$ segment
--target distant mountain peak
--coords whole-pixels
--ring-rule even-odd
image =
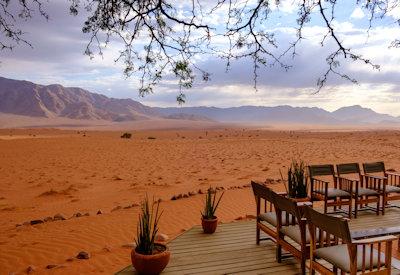
[[[0,77],[0,112],[35,117],[62,117],[74,119],[105,120],[115,121],[130,120],[147,119],[154,116],[160,116],[153,109],[133,100],[129,101],[122,101],[117,99],[109,98],[103,95],[92,93],[84,89],[72,87],[65,87],[59,84],[44,85],[40,85],[25,81],[14,80]]]
[[[162,119],[172,119],[227,122],[251,124],[314,124],[337,125],[354,125],[386,122],[395,125],[400,122],[400,118],[378,113],[369,108],[365,108],[359,105],[341,107],[332,113],[318,107],[293,107],[289,105],[284,105],[272,107],[260,106],[245,106],[221,108],[215,107],[177,107],[167,108],[149,107],[131,99],[120,99],[110,98],[104,95],[90,92],[81,88],[71,87],[65,87],[59,84],[41,85],[26,81],[14,80],[0,77],[0,113],[14,114],[24,116],[49,118],[58,117],[76,119],[113,121],[117,122],[135,120]]]

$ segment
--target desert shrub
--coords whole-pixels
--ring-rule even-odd
[[[211,219],[215,218],[215,213],[218,207],[224,193],[221,194],[219,198],[217,198],[217,193],[216,189],[212,189],[211,186],[207,191],[206,197],[205,198],[204,211],[201,213],[204,219]]]
[[[135,238],[136,246],[136,251],[141,254],[146,255],[152,255],[155,247],[155,238],[159,230],[158,226],[162,213],[159,212],[159,206],[160,200],[157,201],[149,202],[147,196],[142,202],[141,205],[141,210],[139,214],[139,219],[137,227],[137,237]]]
[[[131,133],[126,132],[122,134],[121,137],[121,138],[125,138],[130,139],[132,135]]]
[[[290,167],[288,169],[287,173],[288,177],[287,182],[287,186],[285,185],[286,188],[288,193],[289,197],[294,198],[302,198],[307,197],[308,191],[308,179],[306,171],[306,167],[305,163],[301,160],[293,160]]]

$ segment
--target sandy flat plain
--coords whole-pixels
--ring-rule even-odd
[[[247,187],[251,180],[279,179],[279,169],[285,170],[293,156],[299,155],[309,164],[371,161],[384,160],[389,168],[400,169],[400,131],[317,132],[269,131],[235,129],[207,130],[132,131],[133,137],[129,139],[121,139],[118,131],[95,132],[34,129],[26,130],[0,130],[0,274],[26,274],[27,267],[32,266],[36,273],[72,274],[111,273],[119,270],[130,263],[130,245],[134,240],[139,207],[135,206],[146,195],[162,200],[161,205],[164,212],[161,223],[161,232],[173,237],[195,225],[200,223],[200,212],[204,195],[198,193],[198,189],[205,190],[210,186],[228,188],[217,214],[224,223],[254,214],[255,207],[251,189]],[[50,222],[34,225],[22,225],[27,222],[52,216],[61,213],[67,220]],[[89,252],[91,256],[89,260],[79,260],[74,257],[81,251]],[[170,198],[190,192],[191,196],[175,200]],[[73,217],[78,212],[89,216]],[[45,269],[49,265],[57,265],[51,269]],[[103,214],[96,214],[100,209]]]

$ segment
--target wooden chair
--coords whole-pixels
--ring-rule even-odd
[[[320,274],[336,274],[340,270],[342,274],[349,273],[352,275],[359,273],[357,272],[375,274],[391,274],[391,264],[392,242],[397,239],[394,235],[358,240],[352,240],[347,220],[326,215],[307,207],[304,210],[308,224],[310,236],[310,268],[311,274],[319,273]],[[333,266],[332,270],[318,260],[323,260],[329,263]]]
[[[364,176],[364,181],[369,183],[370,185],[374,185],[380,191],[382,198],[382,213],[385,214],[385,208],[389,206],[392,207],[399,207],[395,205],[388,205],[388,201],[400,200],[400,174],[398,173],[387,171],[385,168],[384,162],[374,162],[372,163],[363,163]]]
[[[335,173],[333,165],[328,164],[326,165],[312,165],[308,167],[309,169],[311,196],[312,201],[324,201],[324,213],[327,214],[328,207],[334,206],[334,212],[337,212],[337,207],[341,208],[344,205],[348,205],[348,215],[351,219],[352,207],[352,193],[353,187],[351,181],[338,182]],[[332,178],[332,183],[321,179],[315,178],[318,176],[328,176]]]
[[[354,217],[357,218],[358,211],[359,207],[361,209],[364,204],[364,209],[371,209],[375,210],[376,214],[379,215],[380,209],[380,190],[373,185],[371,181],[364,182],[364,178],[361,173],[359,163],[347,163],[345,164],[340,164],[336,165],[336,169],[338,178],[339,185],[349,185],[352,181],[353,188],[352,193],[354,201]],[[376,203],[376,208],[367,207],[368,203]],[[343,176],[353,175],[359,179],[350,179]]]
[[[309,234],[307,234],[306,220],[304,219],[302,209],[307,205],[312,203],[309,202],[299,203],[286,197],[279,195],[275,193],[271,193],[275,206],[276,215],[278,223],[277,226],[277,236],[276,240],[277,246],[277,250],[276,257],[278,262],[281,262],[282,258],[282,249],[292,254],[296,259],[300,261],[302,274],[306,274],[306,261],[309,257],[310,253],[310,241]],[[298,245],[295,245],[284,237],[289,238]]]
[[[251,181],[251,184],[255,198],[256,202],[256,243],[259,244],[263,240],[271,240],[276,242],[277,234],[277,229],[276,231],[277,223],[277,219],[275,210],[274,205],[272,201],[272,190],[264,185],[254,181]],[[260,238],[260,230],[266,233],[270,237],[263,239]]]

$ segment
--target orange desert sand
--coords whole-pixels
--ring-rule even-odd
[[[294,155],[299,155],[308,163],[329,163],[384,160],[389,168],[400,169],[400,131],[316,132],[267,131],[235,129],[207,130],[132,131],[133,139],[120,139],[122,132],[112,131],[97,132],[33,129],[20,130],[0,130],[0,274],[26,274],[28,268],[39,274],[45,273],[64,274],[114,273],[130,263],[130,249],[134,240],[139,209],[137,205],[146,193],[151,197],[160,198],[162,211],[161,232],[172,238],[200,222],[200,214],[203,204],[203,195],[198,193],[199,188],[204,192],[209,186],[224,187],[226,191],[217,214],[222,222],[228,222],[254,215],[255,206],[251,188],[247,187],[251,180],[279,179],[279,169],[285,170]],[[34,225],[23,224],[35,220],[42,220],[57,214],[63,215],[67,220],[51,221]],[[75,259],[80,251],[88,252],[91,259],[83,260]],[[179,194],[186,195],[178,200],[170,200]],[[282,184],[274,184],[275,188],[282,189]],[[83,216],[73,218],[78,212]],[[103,214],[96,214],[100,209]]]

